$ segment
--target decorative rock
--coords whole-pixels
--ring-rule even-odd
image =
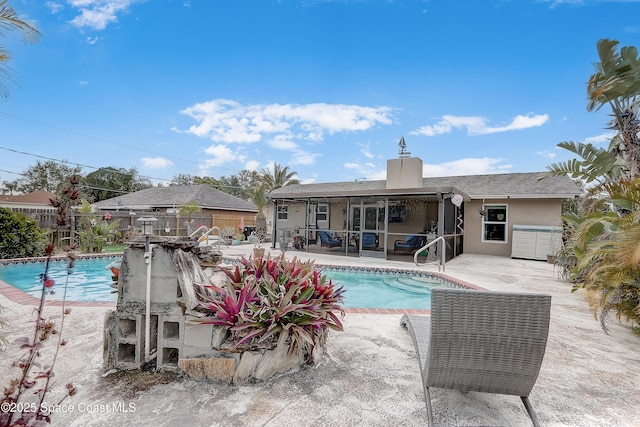
[[[240,362],[237,367],[233,377],[233,382],[240,382],[245,381],[253,375],[255,368],[262,358],[262,354],[259,352],[254,352],[248,351],[243,353],[240,359]]]
[[[231,382],[234,372],[235,362],[234,358],[218,357],[212,358],[180,359],[178,362],[178,367],[184,371],[188,376],[194,379],[202,379],[204,378],[220,380]]]
[[[292,370],[297,370],[303,363],[303,357],[300,351],[289,352],[289,346],[279,346],[274,350],[270,350],[266,351],[256,367],[254,374],[254,378],[261,380],[267,379],[276,374],[280,374]]]

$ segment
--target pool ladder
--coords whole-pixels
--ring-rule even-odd
[[[455,234],[451,234],[447,235],[443,235],[439,236],[435,239],[429,242],[421,248],[414,253],[414,262],[418,267],[423,266],[431,262],[418,263],[418,258],[419,254],[428,249],[435,244],[440,241],[442,242],[442,250],[440,250],[440,259],[438,262],[438,271],[445,272],[446,256],[446,251],[444,247],[446,241],[445,239],[449,237],[455,237]]]
[[[220,245],[223,240],[221,235],[221,231],[218,226],[214,226],[208,230],[205,226],[200,226],[193,232],[187,237],[191,238],[193,237],[202,230],[206,230],[198,239],[199,243],[203,241],[208,240],[207,236],[212,235],[213,237],[213,232],[217,230],[218,233],[216,243],[217,248],[220,252]]]

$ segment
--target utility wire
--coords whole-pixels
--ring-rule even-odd
[[[62,160],[54,158],[39,155],[18,150],[0,146],[0,149],[20,154],[57,162],[64,164],[69,164],[88,168],[97,170],[102,168],[97,167],[73,162],[66,160]],[[171,181],[170,179],[153,177],[141,175],[138,175],[142,178],[153,179],[163,181]],[[126,175],[126,173],[121,172],[116,169],[112,172],[121,174]]]
[[[198,162],[173,156],[167,156],[161,153],[132,146],[116,142],[103,138],[94,136],[52,125],[5,112],[0,111],[0,114],[14,118],[54,129],[76,135],[96,140],[110,144],[134,150],[149,154],[153,154],[171,159],[198,165]],[[237,173],[237,170],[218,166],[212,166],[212,167]]]

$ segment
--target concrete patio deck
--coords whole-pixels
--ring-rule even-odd
[[[330,335],[325,359],[319,367],[310,367],[260,383],[230,385],[145,373],[134,375],[115,374],[103,377],[102,362],[102,323],[106,307],[73,307],[62,334],[69,342],[61,351],[55,370],[56,387],[45,403],[54,404],[66,382],[73,382],[79,393],[63,403],[75,409],[73,413],[54,413],[51,425],[78,426],[133,425],[248,426],[426,426],[426,413],[419,371],[410,335],[399,325],[401,314],[375,314],[347,313],[344,319],[345,331]],[[486,256],[462,255],[446,265],[445,274],[492,290],[544,292],[553,295],[550,334],[544,364],[530,398],[542,426],[640,426],[640,338],[633,336],[628,327],[611,321],[611,335],[604,335],[581,292],[571,293],[571,286],[557,279],[552,265],[542,262]],[[452,426],[489,425],[510,426],[531,425],[518,397],[436,390],[432,391],[434,416],[438,425]],[[0,303],[5,309],[3,315],[10,340],[32,332],[33,307],[15,302],[0,294]],[[416,266],[406,262],[312,254],[318,264],[411,268]],[[0,387],[17,374],[11,364],[20,352],[11,346],[0,358]],[[251,245],[222,248],[226,258],[251,253]],[[287,251],[287,256],[310,257],[305,252]],[[48,314],[59,314],[59,307],[50,307]],[[434,265],[421,268],[437,272]],[[281,251],[268,249],[275,256]]]

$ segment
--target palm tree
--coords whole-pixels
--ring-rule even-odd
[[[264,208],[266,205],[267,201],[265,197],[265,189],[264,184],[260,186],[249,191],[250,199],[258,209],[258,213],[256,216],[256,237],[258,240],[258,244],[264,241],[267,231],[267,224],[266,217],[264,213]]]
[[[605,105],[610,106],[613,118],[609,127],[617,132],[611,143],[609,150],[612,156],[618,159],[624,171],[623,178],[630,179],[640,176],[640,145],[638,135],[640,128],[640,121],[638,117],[640,86],[640,61],[637,48],[632,46],[621,47],[618,51],[618,40],[602,39],[597,42],[597,48],[600,62],[594,64],[596,71],[590,78],[587,85],[588,100],[587,111],[597,111]]]
[[[584,289],[590,298],[589,303],[600,317],[602,328],[607,331],[606,322],[610,312],[615,311],[618,319],[623,318],[632,324],[634,332],[640,335],[640,152],[638,111],[640,90],[640,62],[636,47],[624,47],[618,50],[618,41],[603,39],[598,42],[597,47],[600,62],[595,64],[596,71],[590,78],[587,86],[588,100],[587,111],[596,111],[606,105],[610,106],[613,119],[609,127],[616,131],[608,150],[596,148],[589,144],[565,142],[557,145],[578,155],[581,159],[549,166],[546,175],[568,175],[592,184],[587,193],[582,198],[582,211],[562,214],[566,225],[568,251],[573,259],[570,278],[575,284],[573,290]]]
[[[22,34],[25,41],[32,43],[38,40],[40,33],[36,28],[25,22],[20,20],[12,7],[8,4],[8,0],[0,0],[0,37],[5,37],[5,31],[19,30]],[[5,79],[9,79],[10,75],[9,69],[4,65],[10,61],[11,57],[9,52],[2,46],[0,46],[0,96],[7,98],[9,94],[7,87],[1,81]]]
[[[607,184],[607,191],[618,206],[624,209],[625,214],[596,212],[582,217],[575,216],[576,227],[572,239],[574,252],[578,261],[572,273],[572,278],[576,283],[573,290],[581,288],[585,289],[595,313],[599,313],[602,327],[607,332],[606,323],[610,312],[615,311],[618,320],[623,319],[632,324],[633,332],[640,336],[640,177],[633,180]]]
[[[273,174],[270,169],[264,168],[261,172],[262,177],[265,189],[268,192],[288,185],[299,184],[299,179],[294,178],[298,173],[293,171],[290,172],[288,166],[282,166],[277,163],[273,163]]]
[[[201,207],[197,205],[198,204],[193,201],[188,203],[181,207],[178,213],[179,216],[185,216],[188,218],[185,222],[187,229],[187,235],[191,235],[191,226],[193,222],[192,215],[201,213],[202,211]]]

